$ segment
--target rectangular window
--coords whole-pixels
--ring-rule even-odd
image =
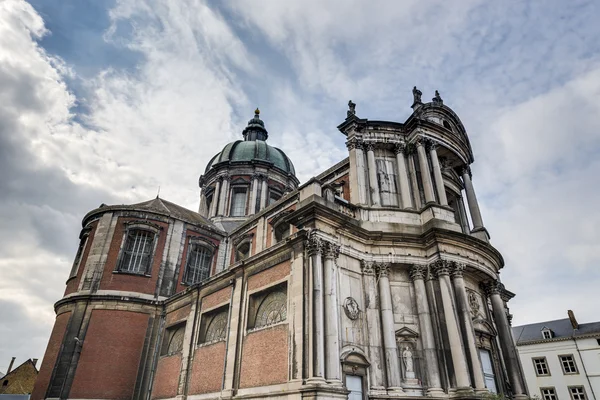
[[[549,376],[550,374],[546,359],[545,357],[540,357],[538,358],[532,358],[532,359],[536,373],[537,376]]]
[[[398,190],[395,161],[391,159],[376,159],[376,165],[378,186],[380,191],[381,203],[384,206],[399,206],[398,197]]]
[[[559,358],[563,371],[564,374],[577,374],[578,372],[574,358],[572,354],[570,355],[559,355]]]
[[[542,400],[557,400],[556,392],[554,387],[547,387],[545,388],[540,388],[540,389]]]
[[[544,340],[545,339],[551,339],[552,337],[552,332],[549,330],[543,330],[542,332]]]
[[[212,262],[212,251],[207,247],[201,244],[195,243],[190,243],[190,250],[189,250],[184,278],[184,282],[188,284],[194,284],[203,281],[209,277],[210,273],[210,269]]]
[[[230,216],[244,216],[246,213],[247,187],[234,187],[232,190],[231,199],[231,203]]]
[[[568,388],[572,400],[586,400],[586,396],[585,391],[583,386],[571,386]]]
[[[278,201],[282,196],[283,195],[279,192],[274,190],[270,190],[269,192],[269,196],[268,205],[270,205]]]
[[[492,363],[491,355],[489,350],[479,349],[480,356],[483,372],[486,388],[492,393],[497,393],[497,391],[495,379],[495,375]]]
[[[363,400],[363,380],[361,376],[351,375],[346,375],[346,387],[350,392],[348,396],[348,400]]]
[[[119,270],[132,273],[145,274],[149,273],[150,269],[150,265],[153,249],[154,233],[149,231],[135,229],[128,232],[121,262]]]

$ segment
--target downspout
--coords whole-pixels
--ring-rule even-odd
[[[225,352],[224,357],[224,362],[222,380],[222,390],[224,390],[225,381],[226,377],[227,363],[227,359],[229,344],[229,340],[230,336],[229,334],[230,330],[231,316],[233,305],[232,305],[236,284],[236,280],[235,278],[230,281],[232,287],[231,291],[229,307],[228,314],[227,329],[226,327],[227,336]]]
[[[186,380],[184,394],[184,398],[187,398],[189,388],[190,376],[190,370],[191,364],[193,360],[194,354],[195,341],[197,322],[197,318],[199,313],[200,297],[200,285],[197,285],[197,294],[195,310],[193,321],[192,331],[191,336],[189,354],[188,352],[187,369]]]
[[[151,392],[152,394],[154,376],[159,356],[160,351],[160,347],[162,342],[164,327],[166,319],[166,311],[163,305],[163,309],[161,313],[160,318],[159,326],[155,348],[149,380],[148,390],[146,398],[148,400],[150,400]]]
[[[579,348],[576,340],[574,336],[575,332],[575,329],[573,329],[573,334],[572,332],[571,338],[575,344],[576,349],[580,358],[584,373],[592,394],[594,400],[596,399],[595,393],[589,377],[587,373],[584,360],[582,357],[581,352]]]

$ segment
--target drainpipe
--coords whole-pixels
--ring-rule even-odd
[[[10,362],[9,366],[6,372],[6,375],[8,375],[12,370],[13,365],[16,358],[17,357],[12,357],[11,361]]]

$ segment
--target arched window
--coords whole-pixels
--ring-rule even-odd
[[[174,326],[168,327],[165,331],[165,336],[163,340],[161,355],[170,355],[178,353],[182,351],[186,325],[185,323],[181,323]]]
[[[281,290],[277,290],[268,294],[259,305],[255,321],[254,328],[259,328],[275,324],[286,320],[287,316],[287,296],[285,291]]]
[[[228,310],[226,309],[219,312],[213,316],[206,330],[204,342],[210,342],[224,340],[226,339],[227,330],[227,326]]]
[[[119,271],[140,274],[150,274],[152,257],[154,249],[154,241],[156,234],[150,231],[141,229],[130,229],[127,232],[121,260],[119,267]]]
[[[190,243],[190,249],[188,254],[184,278],[184,282],[191,285],[206,280],[210,275],[210,270],[212,263],[213,251],[205,245],[201,243]]]

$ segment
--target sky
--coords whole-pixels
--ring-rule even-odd
[[[294,163],[301,183],[347,156],[343,135],[335,127],[345,119],[348,100],[354,100],[358,117],[403,122],[411,114],[412,86],[419,86],[426,101],[437,91],[464,123],[474,149],[473,181],[492,244],[504,254],[505,266],[500,275],[507,288],[518,295],[509,303],[516,325],[566,317],[571,308],[580,322],[599,321],[600,251],[600,156],[600,3],[596,1],[548,1],[419,0],[391,1],[315,0],[290,1],[242,0],[112,0],[108,1],[0,0],[0,322],[0,371],[4,371],[13,355],[19,364],[29,358],[42,358],[54,320],[53,304],[61,298],[76,249],[83,215],[101,204],[130,204],[155,197],[159,187],[161,197],[192,209],[198,209],[198,179],[211,157],[230,141],[237,140],[257,105],[269,132],[269,143],[284,150]]]

